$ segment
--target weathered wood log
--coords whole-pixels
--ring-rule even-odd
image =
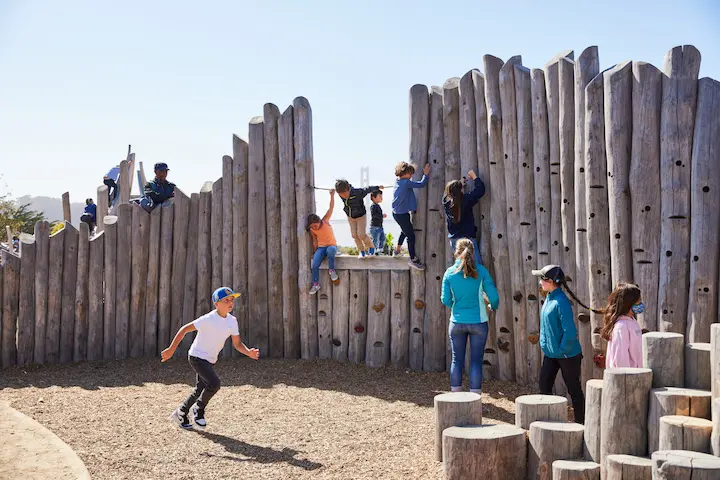
[[[220,193],[216,196],[213,194],[212,207],[220,209],[223,220],[222,227],[219,227],[222,238],[221,237],[222,262],[220,282],[211,286],[213,290],[219,287],[220,283],[224,286],[232,287],[233,283],[233,224],[232,219],[234,206],[233,203],[233,157],[226,155],[222,156],[222,172]],[[220,204],[218,207],[214,207],[216,202]]]
[[[146,286],[148,271],[148,250],[150,227],[150,215],[143,209],[136,206],[132,208],[132,248],[131,287],[129,333],[129,356],[138,357],[143,355],[145,342],[145,308],[147,292]]]
[[[6,225],[5,227],[6,231],[7,243],[8,245],[12,245],[13,243],[13,235],[10,226]]]
[[[109,214],[109,207],[108,188],[106,185],[102,185],[97,188],[96,213],[96,233],[101,233],[104,229],[104,225],[103,218]]]
[[[86,361],[88,340],[89,287],[90,246],[89,243],[89,227],[87,223],[81,222],[79,230],[77,277],[75,295],[75,312],[73,336],[73,362]]]
[[[62,310],[60,328],[59,363],[70,363],[73,359],[75,315],[76,285],[78,270],[78,252],[79,234],[78,230],[69,223],[66,222],[64,228],[65,233],[64,246],[63,271],[62,284]],[[129,273],[129,264],[127,267]]]
[[[367,271],[351,271],[349,283],[350,284],[349,313],[349,344],[348,357],[351,363],[361,363],[365,362],[368,313],[368,275]]]
[[[35,277],[35,283],[34,287],[35,295],[34,301],[35,305],[34,332],[34,363],[42,365],[45,361],[45,354],[46,332],[48,313],[49,251],[49,236],[50,226],[47,221],[41,221],[35,223],[34,232],[36,254]]]
[[[103,306],[104,310],[103,315],[103,360],[110,360],[115,358],[116,332],[117,278],[118,267],[117,260],[118,226],[118,217],[113,215],[108,215],[103,218],[104,254],[104,301]]]
[[[391,291],[390,272],[376,271],[370,271],[368,275],[368,306],[367,333],[365,362],[367,366],[375,368],[387,365],[390,360],[391,337],[390,314]]]
[[[323,359],[328,359],[332,358],[332,333],[333,313],[332,309],[333,303],[333,284],[328,278],[320,283],[321,287],[317,294],[318,299],[317,302],[318,342],[318,358]]]
[[[531,69],[531,76],[533,143],[533,154],[536,222],[537,228],[537,250],[538,254],[537,265],[543,265],[551,263],[550,257],[551,245],[551,209],[549,139],[548,126],[548,116],[546,94],[545,75],[543,69]]]
[[[207,313],[214,308],[211,297],[214,290],[211,284],[211,226],[212,196],[211,191],[202,188],[199,195],[198,214],[198,226],[197,281],[195,316],[196,318]]]
[[[595,45],[587,48],[581,53],[576,62],[574,75],[575,83],[574,101],[575,105],[574,174],[575,260],[575,275],[573,289],[580,299],[589,299],[589,278],[590,274],[587,229],[587,211],[586,198],[589,185],[586,181],[585,166],[585,88],[589,83],[599,72],[599,64],[598,49]],[[590,378],[598,378],[603,375],[593,362],[593,349],[592,342],[593,330],[589,312],[580,309],[579,304],[577,307],[578,331],[584,353],[581,370],[581,379],[583,386]]]
[[[601,401],[602,405],[600,431],[601,470],[602,479],[606,478],[606,459],[608,455],[623,454],[641,456],[647,454],[648,436],[648,394],[652,385],[652,371],[644,368],[619,368],[605,370],[604,375]]]
[[[349,323],[350,315],[350,270],[338,270],[339,284],[332,288],[333,292],[332,297],[332,358],[337,361],[342,362],[348,362],[348,356]]]
[[[544,68],[545,72],[549,141],[550,179],[550,237],[551,241],[550,250],[550,259],[553,264],[563,265],[564,255],[562,245],[562,216],[561,212],[562,196],[560,174],[559,115],[560,111],[559,98],[559,67],[558,63],[561,56],[556,56],[547,63]]]
[[[552,463],[552,480],[600,480],[600,465],[594,462],[573,460],[557,460]]]
[[[30,235],[20,234],[20,273],[19,296],[19,307],[17,319],[17,365],[22,366],[32,363],[34,359],[35,298],[35,280],[36,246],[34,237]]]
[[[712,427],[711,441],[711,445],[712,451],[715,456],[720,457],[720,398],[714,398],[712,402],[711,410],[713,429]]]
[[[691,174],[691,204],[690,253],[692,257],[690,264],[690,283],[686,337],[688,342],[709,342],[711,324],[718,321],[718,279],[720,259],[720,208],[720,142],[720,82],[709,78],[703,78],[698,82],[697,109],[693,142]]]
[[[698,87],[698,77],[701,59],[699,51],[692,46],[677,46],[666,54],[663,69],[660,143],[661,193],[661,237],[658,297],[658,326],[661,331],[686,333],[689,276],[691,195],[690,191],[691,173],[691,158]]]
[[[426,236],[425,304],[425,311],[423,331],[423,371],[445,371],[446,363],[446,341],[447,335],[445,309],[440,300],[442,279],[445,269],[445,254],[447,239],[444,235],[431,234]],[[443,117],[443,92],[441,88],[433,86],[431,90],[430,117],[430,135],[428,155],[428,161],[431,165],[431,171],[427,189],[427,205],[426,228],[427,232],[445,232],[445,218],[442,202],[445,178],[444,169],[445,155]]]
[[[609,210],[607,188],[607,176],[605,142],[604,105],[604,74],[600,73],[592,79],[585,89],[585,126],[584,130],[585,146],[587,233],[589,275],[588,292],[591,306],[596,307],[605,303],[612,289],[609,229]],[[599,335],[603,320],[602,315],[590,314],[590,321],[593,334],[593,345],[594,353],[605,353],[605,343]],[[598,374],[598,368],[593,373]]]
[[[507,229],[506,187],[505,183],[502,135],[502,114],[499,75],[503,64],[501,59],[485,54],[483,61],[485,76],[485,97],[487,110],[489,162],[490,182],[485,184],[489,191],[489,198],[491,206],[490,226],[494,279],[500,298],[499,306],[495,315],[496,339],[498,354],[498,379],[505,381],[515,381],[514,331],[512,309],[509,302],[512,297],[510,265]]]
[[[632,62],[624,62],[604,72],[604,99],[608,189],[608,196],[610,227],[610,241],[612,280],[614,286],[623,281],[629,281],[633,276],[632,261],[630,220],[631,222],[631,210],[629,184],[630,157],[632,141]]]
[[[240,334],[243,339],[247,339],[248,331],[248,289],[247,285],[248,241],[248,144],[233,134],[233,158],[232,209],[233,241],[232,246],[233,256],[232,269],[233,273],[232,282],[235,292],[241,295],[236,304],[234,315],[238,321]],[[233,355],[242,355],[237,352],[233,351]]]
[[[44,362],[50,364],[56,364],[59,360],[60,346],[60,332],[62,312],[62,286],[65,230],[64,228],[49,237],[49,258],[48,281],[48,296],[47,307],[48,313],[45,334],[45,349]]]
[[[0,350],[2,357],[2,367],[5,368],[15,365],[17,360],[17,346],[16,341],[17,325],[17,321],[19,309],[19,295],[20,281],[21,261],[19,257],[7,251],[2,251],[3,276],[2,319],[2,347]]]
[[[531,423],[537,421],[568,421],[568,413],[567,409],[568,403],[567,398],[553,395],[535,395],[525,395],[517,397],[515,401],[516,412],[515,417],[515,425],[529,431]]]
[[[711,327],[711,368],[711,380],[710,378],[711,386],[712,398],[716,398],[720,397],[720,324],[713,324]]]
[[[172,272],[171,295],[174,300],[171,304],[171,314],[170,321],[169,338],[172,339],[181,326],[189,320],[184,318],[183,313],[184,306],[185,270],[186,263],[190,205],[190,200],[183,192],[176,188],[174,206],[173,231]],[[163,349],[167,347],[168,343]]]
[[[145,310],[144,315],[145,320],[144,325],[144,356],[149,357],[155,357],[160,350],[157,350],[158,344],[159,317],[160,257],[169,244],[161,244],[161,234],[162,212],[165,208],[155,208],[150,215],[150,220],[148,240],[147,246],[148,250],[147,258],[148,262],[147,269]]]
[[[298,97],[293,101],[295,173],[297,220],[298,254],[299,269],[298,276],[300,307],[300,335],[301,357],[305,359],[316,358],[318,354],[317,335],[317,319],[315,315],[315,306],[316,298],[308,293],[312,283],[310,263],[313,253],[312,238],[305,230],[307,215],[315,212],[315,196],[313,187],[314,171],[312,129],[312,112],[308,101],[303,97]],[[362,348],[364,356],[364,342]],[[351,295],[354,293],[351,287]]]
[[[87,335],[86,358],[90,361],[100,360],[103,358],[104,324],[103,286],[104,272],[104,233],[100,232],[92,237],[89,242],[88,304],[87,323]]]
[[[482,424],[482,406],[481,395],[470,392],[456,392],[441,394],[434,396],[435,445],[435,461],[443,461],[443,432],[450,427],[458,427]]]
[[[389,344],[390,354],[390,362],[394,367],[401,368],[408,368],[409,356],[410,314],[410,272],[394,270],[390,272],[390,282],[391,296],[389,304],[386,308],[390,307],[390,340]]]
[[[4,284],[4,266],[0,260],[0,339],[2,338],[3,322],[3,316],[4,310],[2,307],[3,292]],[[0,359],[2,358],[2,354],[3,346],[0,340]],[[12,246],[12,243],[8,244]],[[1,361],[0,364],[1,367]]]
[[[711,347],[710,343],[690,343],[685,345],[685,350],[684,361],[685,367],[684,386],[688,388],[707,390],[711,390]]]
[[[629,185],[631,185],[631,207],[633,280],[642,290],[643,302],[646,306],[645,312],[638,316],[638,321],[643,328],[652,331],[657,331],[657,296],[660,250],[660,112],[662,93],[662,74],[656,67],[644,62],[634,62],[632,66],[632,153],[629,172]]]
[[[133,172],[130,163],[131,154],[128,154],[128,159],[124,160],[120,162],[120,174],[117,182],[119,193],[120,204],[125,204],[129,201],[131,188],[130,184]]]
[[[463,427],[449,427],[443,431],[443,457],[445,478],[449,480],[457,480],[473,478],[479,478],[491,480],[514,479],[526,478],[526,469],[527,441],[524,430],[508,425],[498,425],[488,424]]]
[[[232,196],[230,199],[230,206],[228,212],[229,222],[226,222],[223,214],[224,210],[224,200],[223,187],[224,177],[221,177],[212,184],[211,205],[210,236],[211,277],[210,288],[212,292],[220,286],[225,286],[232,287],[232,238],[228,241],[230,242],[229,259],[224,256],[223,244],[226,240],[224,236],[224,229],[230,228],[230,238],[232,235],[232,223],[231,219],[232,215]],[[231,357],[233,352],[232,339],[228,337],[221,352],[222,358],[227,358]],[[226,167],[226,157],[230,159],[230,177],[229,182],[232,183],[232,157],[223,156],[223,171]],[[225,270],[231,278],[231,280],[228,284],[223,281],[223,274]]]
[[[663,450],[652,453],[652,476],[653,480],[712,480],[720,478],[720,459],[708,454],[683,450]]]
[[[647,452],[656,452],[659,448],[659,425],[661,416],[680,415],[709,419],[711,415],[711,395],[708,391],[684,388],[667,387],[665,388],[655,388],[650,391],[648,415],[648,428],[647,432],[648,440]]]
[[[683,335],[669,332],[650,332],[642,335],[643,367],[653,370],[653,388],[668,387],[684,387],[684,353],[685,345]]]
[[[129,326],[130,316],[131,276],[132,244],[132,213],[133,208],[131,205],[122,203],[117,207],[117,252],[116,257],[117,261],[114,267],[116,271],[116,314],[115,359],[123,359],[127,357],[128,353]],[[67,270],[67,257],[65,266]],[[176,298],[182,298],[181,294]],[[68,237],[65,239],[67,245]]]
[[[65,222],[71,223],[72,219],[71,218],[71,210],[70,205],[69,192],[64,192],[62,195],[62,200],[63,218]]]
[[[414,269],[410,271],[409,318],[408,334],[409,338],[408,353],[408,364],[410,369],[420,371],[423,367],[423,333],[426,309],[425,292],[425,272]]]
[[[280,224],[282,268],[283,314],[283,326],[284,354],[285,358],[296,358],[300,357],[299,332],[300,311],[298,277],[298,237],[296,199],[294,195],[281,196]],[[291,192],[295,190],[295,173],[293,135],[293,109],[290,105],[281,116],[278,122],[278,133],[280,176],[280,191]],[[347,361],[347,318],[345,318],[344,335],[339,351],[344,352],[343,358]],[[349,297],[349,272],[346,272],[341,280],[341,288],[345,291],[344,296]],[[337,326],[333,323],[333,333]],[[345,307],[347,312],[348,305],[346,300]],[[342,285],[343,277],[347,281]],[[336,346],[333,350],[335,356]],[[333,338],[338,338],[336,333]]]
[[[583,435],[584,429],[582,425],[575,423],[536,421],[530,424],[529,435],[528,464],[528,479],[546,479],[552,477],[552,465],[555,460],[577,459],[582,457],[583,445]]]
[[[560,174],[561,198],[561,217],[563,256],[563,266],[564,272],[569,281],[572,281],[574,287],[576,254],[575,247],[575,201],[574,186],[575,167],[574,163],[575,157],[574,141],[575,137],[575,117],[574,110],[575,102],[574,97],[575,83],[574,78],[575,62],[570,59],[563,57],[558,60],[558,95],[559,121],[558,126],[559,134]],[[576,315],[578,310],[581,306],[576,306]]]
[[[280,253],[283,247],[281,240],[281,225],[279,221],[281,214],[281,207],[280,182],[279,150],[278,135],[278,121],[281,113],[276,105],[266,103],[264,109],[265,204],[267,249],[267,264],[269,336],[269,354],[273,357],[283,357],[283,322],[281,321],[283,310],[282,268],[282,259]]]
[[[660,418],[659,433],[659,450],[686,450],[707,453],[712,453],[710,441],[713,426],[710,420],[678,415],[669,415]]]
[[[183,295],[183,301],[182,320],[183,324],[193,320],[197,318],[195,305],[196,301],[197,285],[198,249],[199,209],[199,193],[192,193],[190,197],[189,206],[187,237],[187,248],[185,260]],[[190,334],[185,336],[178,349],[179,355],[184,356],[187,352],[194,339],[194,335]]]
[[[173,225],[174,219],[175,205],[161,209],[160,241],[159,264],[158,308],[157,351],[160,352],[169,345],[171,332],[170,327],[172,322],[171,313],[171,305],[175,299],[172,298],[172,277],[173,259],[172,252],[168,251],[173,246]]]
[[[614,455],[608,455],[606,458],[606,480],[645,480],[651,478],[652,472],[652,461],[648,458],[619,454]]]
[[[460,78],[454,77],[447,80],[443,85],[443,126],[445,154],[444,163],[444,170],[445,184],[450,181],[455,180],[459,180],[461,176],[460,165],[460,132],[459,117],[460,103],[459,94]],[[453,264],[453,252],[449,242],[445,241],[445,265]],[[446,310],[446,315],[449,319],[449,311]]]
[[[520,254],[522,261],[521,277],[523,284],[523,297],[525,316],[525,333],[521,339],[524,344],[525,356],[523,360],[526,366],[526,383],[536,385],[538,381],[541,361],[541,351],[539,345],[539,304],[537,294],[537,279],[525,273],[538,266],[534,179],[533,164],[533,140],[531,79],[530,70],[521,66],[514,66],[518,133],[519,203]]]
[[[584,458],[600,463],[601,459],[601,451],[600,447],[601,431],[602,400],[603,380],[596,379],[592,379],[587,381],[585,389],[585,394],[586,406],[585,410],[584,453]]]

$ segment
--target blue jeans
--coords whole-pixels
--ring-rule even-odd
[[[482,371],[484,352],[488,334],[488,322],[468,324],[462,323],[451,322],[449,328],[449,334],[451,342],[452,352],[452,361],[450,371],[450,381],[451,387],[458,387],[462,386],[462,377],[465,360],[465,356],[468,335],[470,338],[470,370],[469,374],[471,390],[480,390],[482,386]]]
[[[376,251],[382,252],[385,246],[386,238],[383,227],[376,227],[370,226],[370,234],[372,238],[373,244]]]
[[[470,239],[473,245],[474,249],[474,258],[477,266],[482,264],[481,255],[479,249],[476,239],[472,238],[468,238]],[[450,244],[453,251],[455,251],[456,243],[460,238],[450,238]]]
[[[335,270],[335,257],[337,253],[337,246],[329,246],[327,247],[318,247],[314,254],[311,266],[312,270],[312,279],[313,283],[319,283],[319,269],[323,259],[326,255],[328,258],[328,266],[330,270]]]

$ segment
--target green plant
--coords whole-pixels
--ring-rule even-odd
[[[59,220],[54,222],[53,222],[51,226],[50,235],[53,235],[58,232],[64,229],[64,222]]]

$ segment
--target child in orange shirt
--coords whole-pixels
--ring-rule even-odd
[[[306,230],[310,232],[312,236],[314,249],[314,254],[311,266],[312,270],[312,278],[313,284],[309,292],[312,296],[320,289],[319,280],[319,270],[321,263],[326,255],[328,259],[329,275],[332,281],[336,281],[338,276],[335,270],[335,257],[337,253],[337,245],[333,230],[329,222],[331,216],[334,208],[334,196],[335,190],[330,189],[330,205],[328,210],[322,219],[317,214],[310,214],[307,219]]]

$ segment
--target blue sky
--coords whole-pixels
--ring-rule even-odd
[[[282,112],[295,96],[307,96],[313,108],[316,183],[329,186],[337,176],[358,183],[360,165],[369,165],[371,182],[392,182],[394,164],[408,156],[408,89],[416,83],[441,85],[446,79],[482,66],[482,54],[490,53],[504,59],[520,53],[526,66],[541,67],[560,50],[575,49],[576,55],[589,45],[598,45],[602,69],[624,60],[645,60],[661,68],[664,54],[675,45],[694,44],[702,53],[701,75],[720,79],[720,2],[709,0],[689,1],[519,2],[331,1],[156,1],[0,0],[0,174],[12,195],[59,195],[68,190],[74,202],[93,195],[107,169],[123,158],[130,143],[149,174],[154,161],[166,161],[171,167],[170,178],[186,192],[198,192],[203,183],[220,177],[222,155],[231,153],[233,132],[246,139],[249,118],[262,114],[264,102],[276,103]],[[326,194],[319,192],[319,209],[325,209]]]

